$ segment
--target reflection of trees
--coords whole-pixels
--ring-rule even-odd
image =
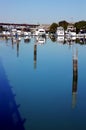
[[[78,43],[82,45],[86,44],[86,38],[84,36],[82,39],[81,37],[78,41]]]
[[[78,37],[80,38],[72,37],[64,37],[64,44],[66,44],[73,45],[71,44],[76,43],[82,45],[86,45],[86,38],[84,37]],[[59,42],[60,42],[58,39],[56,40]]]
[[[77,44],[84,45],[86,44],[86,38],[84,37],[80,37],[75,39],[77,40],[75,41]]]
[[[52,42],[56,42],[57,40],[56,36],[54,35],[56,34],[52,34],[51,36],[50,34],[50,38]]]

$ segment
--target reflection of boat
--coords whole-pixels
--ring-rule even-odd
[[[67,32],[66,36],[75,37],[76,37],[76,32],[74,31],[70,31],[68,32]]]
[[[36,42],[42,44],[46,43],[45,42],[45,37],[39,36],[36,37]]]
[[[12,42],[15,43],[17,42],[15,41],[17,41],[15,37],[12,37]]]
[[[18,43],[16,42],[21,41],[21,37],[17,36],[19,37],[12,37],[12,42],[14,43]]]
[[[21,37],[20,36],[16,39],[19,41],[21,41]]]
[[[70,45],[71,45],[76,42],[76,36],[70,37],[72,36],[68,36],[66,37],[65,38],[65,42]]]
[[[31,36],[24,36],[24,42],[29,42],[31,38]]]
[[[46,34],[45,30],[41,28],[40,29],[36,29],[35,34],[37,36],[45,36]]]
[[[60,26],[61,27],[57,27],[57,31],[56,32],[57,36],[64,36],[64,28]]]
[[[64,43],[64,36],[58,36],[57,39],[58,42]]]

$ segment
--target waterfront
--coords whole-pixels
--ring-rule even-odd
[[[66,44],[63,39],[58,39],[52,38],[44,39],[44,44],[43,42],[43,38],[38,44],[36,41],[34,37],[32,37],[28,42],[24,41],[24,38],[21,38],[21,41],[17,42],[13,42],[11,38],[9,39],[5,39],[1,38],[0,41],[0,73],[3,67],[3,71],[4,70],[1,74],[1,78],[8,81],[11,90],[13,90],[9,94],[13,93],[16,104],[20,104],[20,108],[17,108],[21,118],[24,119],[25,117],[24,128],[26,130],[58,130],[56,129],[63,130],[77,130],[86,129],[86,112],[85,114],[86,105],[85,101],[86,95],[86,90],[85,85],[86,87],[86,81],[85,79],[86,75],[85,70],[86,72],[86,63],[85,59],[86,51],[86,40],[83,45],[79,43],[69,39]],[[5,87],[9,87],[4,82],[4,86],[3,89],[1,88],[0,98],[3,105],[5,103],[4,100],[5,95],[3,95],[5,90],[5,94],[9,92],[7,91],[6,93]],[[5,117],[6,116],[2,113],[7,113],[5,111],[2,104],[2,107],[0,107],[0,114],[4,115],[1,120],[2,124],[7,124],[3,121],[8,121],[4,119]],[[75,60],[79,60],[78,61],[77,63],[76,61],[74,66],[73,62],[73,56],[76,56]],[[17,119],[13,114],[12,117],[14,117],[14,120],[18,120]],[[8,101],[7,99],[5,104],[9,104]],[[76,67],[74,70],[75,65]],[[2,84],[0,85],[3,85],[3,81]]]

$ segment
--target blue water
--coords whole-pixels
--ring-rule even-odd
[[[17,124],[19,123],[18,130],[75,130],[86,130],[86,101],[85,103],[86,95],[86,44],[82,45],[73,41],[71,46],[67,43],[64,44],[59,41],[53,41],[49,38],[45,40],[45,43],[37,43],[34,37],[29,40],[31,41],[25,43],[23,37],[19,43],[13,43],[11,39],[6,40],[1,38],[0,41],[0,82],[1,86],[0,95],[0,103],[1,101],[0,109],[0,113],[2,115],[0,120],[2,124],[6,124],[7,126],[6,128],[1,125],[0,130],[17,130]],[[77,74],[74,78],[73,67],[73,55],[78,51]],[[15,107],[11,113],[10,106],[10,101]],[[19,126],[23,124],[20,120],[26,119],[25,120],[22,127]],[[16,127],[12,129],[12,127],[8,128],[8,124]],[[8,108],[9,113],[7,114],[7,110],[4,107]],[[15,110],[16,116],[13,115]],[[7,118],[8,114],[11,119]],[[17,107],[18,104],[20,104],[18,108]],[[74,87],[74,82],[75,84],[75,90]]]

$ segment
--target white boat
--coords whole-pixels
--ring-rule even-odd
[[[9,31],[4,31],[3,30],[2,35],[9,36],[11,35]]]
[[[38,36],[45,36],[46,34],[45,30],[41,28],[37,29],[36,28],[35,35]]]
[[[20,37],[22,33],[21,30],[17,30],[18,37],[19,35]]]
[[[24,36],[31,36],[31,32],[24,31]]]
[[[17,34],[17,29],[12,29],[11,31],[11,35],[14,36]]]
[[[68,25],[67,30],[65,32],[66,36],[71,37],[75,37],[76,35],[76,27],[75,29],[74,25]]]
[[[61,27],[57,27],[57,31],[56,32],[57,36],[64,36],[64,28],[60,26]]]

